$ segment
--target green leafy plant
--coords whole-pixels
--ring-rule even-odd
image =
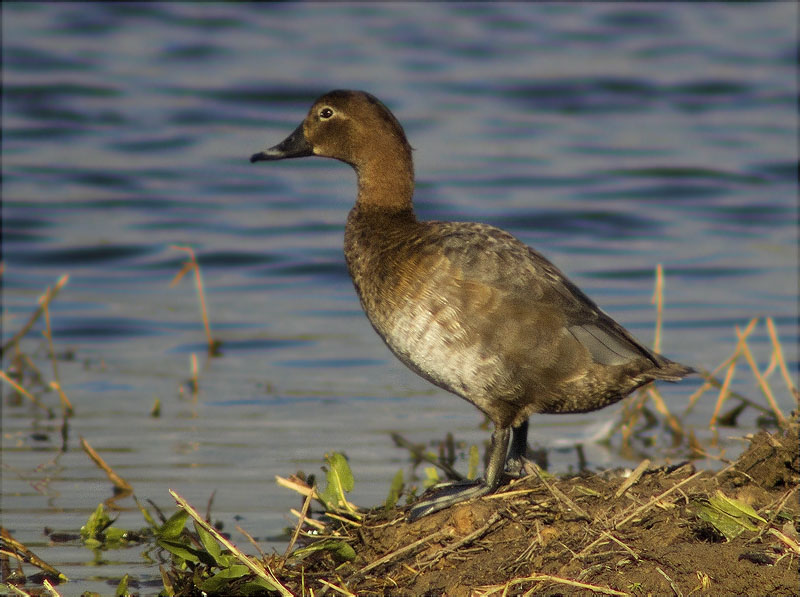
[[[354,488],[354,477],[347,461],[343,454],[335,452],[325,456],[327,466],[323,469],[326,473],[326,487],[324,491],[318,493],[318,497],[328,512],[344,512],[356,518],[360,518],[355,506],[346,499],[345,493],[349,493]]]
[[[757,514],[753,508],[741,501],[727,497],[718,489],[715,495],[707,499],[700,499],[695,501],[696,515],[702,520],[710,524],[730,541],[746,530],[751,531],[757,531],[758,527],[754,521],[766,523],[765,519]]]
[[[129,545],[131,533],[127,530],[112,526],[115,519],[111,519],[106,510],[104,504],[100,503],[90,516],[85,525],[81,527],[80,532],[81,538],[85,546],[91,549],[117,549]]]

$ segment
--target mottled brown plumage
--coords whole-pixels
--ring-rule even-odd
[[[533,413],[571,413],[595,410],[618,401],[637,388],[654,380],[678,381],[693,370],[648,350],[603,311],[544,257],[503,230],[484,224],[416,220],[412,204],[414,179],[411,149],[400,124],[388,109],[374,97],[361,91],[333,91],[316,100],[303,123],[283,143],[252,156],[251,162],[314,155],[335,158],[352,165],[358,176],[358,195],[345,229],[345,258],[366,316],[394,354],[417,374],[474,404],[494,422],[493,445],[485,481],[450,484],[411,508],[412,519],[439,510],[464,499],[491,492],[500,484],[504,464],[518,472],[526,451],[527,419]],[[513,434],[510,454],[506,457],[511,430]]]

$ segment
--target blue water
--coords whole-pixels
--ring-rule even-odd
[[[341,253],[344,222],[355,193],[354,173],[342,163],[312,159],[251,165],[247,157],[291,133],[317,95],[333,88],[364,88],[381,98],[401,120],[415,150],[418,212],[423,218],[477,220],[503,226],[547,255],[643,342],[652,343],[655,313],[650,302],[657,262],[666,271],[663,352],[680,361],[712,369],[735,349],[736,331],[754,317],[773,316],[792,372],[797,372],[797,6],[785,2],[749,4],[392,4],[2,3],[3,340],[21,328],[45,288],[66,272],[71,278],[50,309],[61,384],[75,407],[63,452],[59,419],[49,420],[3,387],[2,523],[15,537],[70,577],[61,594],[109,593],[124,573],[131,573],[144,595],[160,590],[158,568],[135,548],[103,553],[103,567],[76,541],[52,544],[43,529],[74,533],[112,489],[107,479],[79,448],[83,436],[137,492],[171,512],[170,487],[202,509],[215,490],[213,514],[243,547],[238,523],[267,547],[283,548],[280,536],[300,498],[275,485],[274,475],[318,471],[325,452],[346,451],[357,480],[352,501],[367,506],[382,502],[395,471],[408,468],[408,458],[388,437],[393,430],[420,444],[440,440],[448,430],[467,445],[488,439],[476,409],[416,377],[389,354],[360,311]],[[550,448],[550,469],[563,472],[578,465],[572,446],[618,418],[621,405],[583,416],[533,418],[532,443]],[[200,259],[214,337],[222,341],[222,356],[208,360],[192,278],[169,288],[185,257],[171,245],[192,245]],[[20,345],[49,381],[53,376],[40,321]],[[587,451],[591,468],[637,465],[618,453],[619,438]],[[757,412],[747,410],[738,429],[722,429],[715,454],[740,450],[739,437],[755,429]],[[716,393],[706,394],[686,421],[705,442]],[[673,412],[681,413],[699,380],[661,388]],[[648,457],[675,462],[683,457],[660,431]],[[762,323],[750,338],[761,369],[769,363],[769,338]],[[734,380],[734,389],[765,403],[743,362]],[[199,394],[193,402],[187,386],[192,352],[200,356]],[[145,526],[129,498],[116,526]],[[776,372],[769,378],[785,414],[793,402]],[[58,397],[49,391],[40,398],[57,410]],[[157,397],[163,406],[159,419],[149,414]]]

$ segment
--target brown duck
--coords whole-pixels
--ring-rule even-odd
[[[529,417],[533,413],[575,413],[595,410],[616,402],[651,380],[678,381],[694,370],[648,350],[612,319],[544,257],[501,229],[481,223],[418,221],[413,210],[414,173],[411,149],[400,123],[383,103],[364,91],[335,90],[316,100],[302,124],[284,141],[251,157],[251,162],[310,156],[334,158],[352,165],[358,176],[358,195],[346,222],[344,255],[364,312],[389,349],[415,373],[474,404],[494,422],[490,456],[484,480],[443,484],[412,507],[408,516],[413,520],[467,499],[487,494],[499,487],[505,469],[518,474],[524,465]]]

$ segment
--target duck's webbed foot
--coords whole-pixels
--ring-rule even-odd
[[[408,517],[411,521],[449,507],[460,502],[489,494],[496,490],[500,484],[505,463],[509,440],[510,432],[508,427],[501,428],[495,427],[492,438],[492,446],[485,479],[449,482],[436,485],[429,492],[433,495],[422,499],[409,510]]]
[[[525,457],[513,458],[509,457],[506,464],[505,473],[514,479],[518,479],[535,474],[535,463],[531,460]]]
[[[468,481],[456,481],[438,484],[428,490],[420,500],[412,506],[407,515],[410,522],[422,517],[447,508],[460,502],[465,501],[491,493],[493,489],[482,479]]]

